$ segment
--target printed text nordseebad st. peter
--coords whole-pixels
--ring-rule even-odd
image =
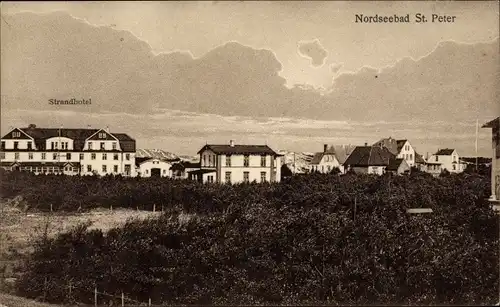
[[[414,20],[410,19],[410,14],[402,15],[395,15],[397,14],[386,16],[377,14],[373,15],[355,14],[355,23],[409,23],[413,21],[417,23],[424,23],[428,22],[437,23],[454,23],[456,19],[456,16],[439,14],[430,14],[430,17],[424,14],[418,13],[414,15]]]

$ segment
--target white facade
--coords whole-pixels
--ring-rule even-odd
[[[399,159],[404,159],[408,165],[408,166],[413,167],[415,164],[415,151],[414,149],[408,140],[405,141],[398,154],[396,158]]]
[[[440,170],[446,170],[452,173],[458,173],[464,170],[466,165],[460,162],[460,158],[456,150],[454,150],[449,154],[438,154],[441,152],[439,151],[435,154],[434,154],[429,157],[428,162],[434,164],[441,164]]]
[[[170,169],[172,165],[171,163],[158,159],[149,159],[139,164],[139,171],[138,175],[142,177],[149,177],[153,176],[166,177],[171,177],[171,173]]]
[[[135,176],[135,141],[131,139],[126,142],[133,142],[133,151],[121,151],[120,140],[103,129],[95,131],[88,129],[70,129],[32,128],[20,129],[16,128],[2,138],[2,153],[0,157],[3,166],[14,165],[10,169],[28,170],[37,173],[56,173],[90,175],[94,174],[101,175],[113,174],[118,175]],[[44,136],[53,132],[58,129],[58,136],[49,136],[36,139],[29,134]],[[76,136],[87,136],[83,139],[75,139],[63,135],[68,134],[68,130]],[[76,144],[80,144],[80,148],[77,148]],[[66,164],[71,161],[71,165]]]
[[[321,159],[317,164],[315,163],[311,165],[311,172],[329,173],[335,168],[339,168],[342,173],[344,172],[343,167],[339,162],[336,157],[334,153],[323,153],[323,155]]]
[[[281,178],[281,157],[276,154],[272,154],[268,152],[247,153],[216,152],[210,149],[209,144],[199,152],[200,156],[200,170],[198,171],[198,180],[205,182],[230,183],[254,182],[279,182]]]

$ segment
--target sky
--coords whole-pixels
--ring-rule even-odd
[[[68,127],[109,126],[112,131],[127,133],[136,139],[139,148],[158,148],[180,154],[193,154],[206,143],[226,143],[232,138],[236,143],[269,144],[272,148],[311,152],[320,151],[324,144],[356,144],[373,143],[384,137],[407,138],[421,153],[432,152],[444,147],[456,148],[461,155],[475,155],[476,120],[481,124],[500,114],[499,37],[499,16],[498,1],[482,2],[235,2],[1,2],[1,131],[34,123],[41,127],[63,126]],[[355,23],[355,14],[411,16],[408,24]],[[414,23],[416,13],[456,16],[454,23]],[[48,99],[69,99],[74,98],[92,100],[92,105],[53,106],[48,104]],[[490,130],[479,129],[479,155],[490,155]]]

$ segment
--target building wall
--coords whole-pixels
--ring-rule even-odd
[[[452,173],[457,173],[462,172],[465,168],[466,164],[460,163],[459,159],[460,159],[458,154],[455,150],[451,155],[432,155],[428,160],[429,162],[436,163],[440,163],[441,165],[441,170],[445,169]],[[438,158],[436,161],[436,157]],[[455,162],[457,163],[452,163]]]
[[[171,173],[170,169],[172,165],[172,164],[169,163],[158,159],[152,159],[144,162],[139,166],[139,171],[138,175],[142,177],[151,177],[151,170],[157,168],[159,168],[161,177],[171,177]]]
[[[206,150],[200,153],[201,163],[201,169],[212,169],[216,170],[214,182],[226,183],[226,173],[230,172],[231,183],[239,183],[244,181],[244,176],[245,172],[248,172],[249,180],[251,182],[255,180],[257,182],[261,182],[261,174],[265,171],[265,181],[269,182],[273,179],[274,181],[279,182],[281,178],[281,160],[279,156],[275,158],[270,155],[265,155],[265,166],[261,166],[261,154],[249,155],[249,165],[244,167],[244,155],[230,155],[230,166],[228,166],[227,161],[228,157],[225,155],[217,155],[210,150]],[[210,174],[203,174],[203,178],[210,176]]]
[[[99,175],[114,174],[121,174],[125,175],[126,165],[130,167],[130,176],[136,176],[135,159],[135,152],[129,152],[125,153],[120,151],[119,141],[113,139],[104,141],[106,145],[104,151],[99,150],[101,141],[96,141],[92,148],[96,151],[85,151],[81,152],[73,150],[73,140],[65,137],[55,137],[46,140],[47,151],[37,151],[35,147],[35,142],[30,139],[3,139],[0,141],[5,142],[5,149],[14,149],[14,142],[19,142],[18,148],[24,151],[15,152],[11,151],[3,152],[0,157],[2,162],[77,162],[81,164],[79,172],[82,175],[91,175],[95,173]],[[50,151],[52,142],[58,142],[57,147],[60,151]],[[33,151],[26,151],[28,142],[32,143]],[[67,151],[64,150],[60,144],[67,141],[68,145]],[[116,150],[112,151],[113,143],[116,143]],[[115,161],[115,154],[118,156]],[[103,166],[106,166],[105,171]],[[21,135],[25,138],[27,136]]]
[[[403,147],[402,147],[400,152],[397,156],[397,158],[404,159],[410,167],[414,166],[415,164],[415,151],[411,144],[410,145],[409,141],[406,141],[406,142]]]
[[[341,169],[341,172],[343,172],[343,168],[339,163],[334,154],[325,154],[318,165],[311,165],[311,171],[314,171],[322,173],[330,173],[333,168],[337,168]]]

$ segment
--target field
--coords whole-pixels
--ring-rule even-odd
[[[60,304],[93,303],[93,290],[98,289],[100,297],[119,304],[122,293],[131,302],[145,303],[150,299],[155,304],[348,304],[459,304],[490,305],[498,302],[498,217],[485,199],[489,196],[489,177],[476,174],[449,175],[438,178],[416,173],[409,176],[304,175],[276,184],[204,185],[184,181],[126,178],[86,178],[37,175],[6,173],[8,181],[2,181],[2,190],[8,218],[2,222],[8,240],[4,247],[4,258],[20,264],[13,274],[18,280],[5,287],[19,296]],[[433,208],[434,213],[425,215],[408,215],[406,208]],[[141,209],[163,208],[163,213],[136,210]],[[78,224],[90,219],[94,224]]]

